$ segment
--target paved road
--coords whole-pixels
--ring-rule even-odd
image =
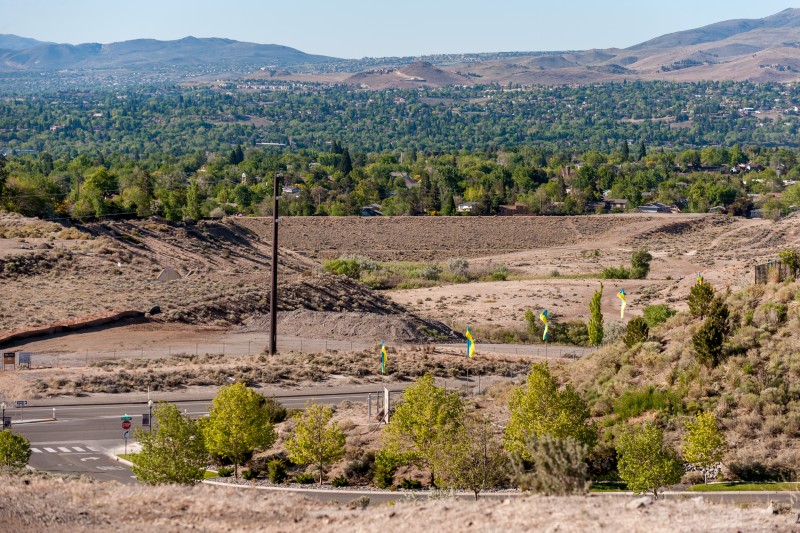
[[[125,449],[121,417],[128,414],[132,419],[131,435],[136,428],[142,427],[143,415],[148,413],[147,401],[106,404],[75,403],[58,405],[43,401],[46,405],[33,405],[24,409],[24,419],[28,422],[21,422],[19,410],[6,409],[6,416],[12,415],[12,429],[26,437],[31,443],[33,453],[29,465],[36,469],[57,473],[85,475],[101,480],[115,480],[124,483],[133,483],[132,473],[127,466],[111,458],[113,454],[124,453]],[[374,399],[381,386],[375,385],[368,388],[336,392],[319,392],[278,395],[278,399],[287,408],[302,408],[308,400],[313,400],[318,403],[337,404],[344,400],[365,402],[367,393],[372,391]],[[208,414],[211,397],[174,402],[182,410],[192,417],[200,417]],[[398,392],[403,386],[393,386],[392,390]],[[57,417],[53,421],[53,408]],[[132,438],[127,444],[133,444]]]

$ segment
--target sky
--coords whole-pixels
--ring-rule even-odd
[[[304,52],[346,58],[426,55],[431,54],[518,51],[580,50],[595,48],[627,47],[664,34],[694,28],[728,19],[765,17],[791,7],[800,7],[799,0],[676,0],[653,2],[646,0],[485,0],[405,0],[399,3],[380,0],[215,0],[0,0],[0,34],[11,34],[52,42],[76,44],[90,42],[108,43],[140,38],[172,40],[188,36],[203,37],[221,37],[242,41],[290,46]]]

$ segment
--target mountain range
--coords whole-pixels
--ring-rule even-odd
[[[269,78],[348,83],[370,88],[458,85],[482,83],[557,84],[633,80],[664,80],[683,81],[722,80],[776,82],[800,81],[800,9],[788,9],[766,18],[731,20],[661,36],[625,49],[612,48],[565,52],[536,52],[499,55],[481,54],[479,58],[451,56],[439,60],[424,58],[393,58],[367,62],[307,54],[295,49],[279,45],[246,43],[228,39],[187,37],[173,42],[144,39],[107,44],[92,43],[76,45],[46,43],[11,35],[0,35],[0,71],[25,71],[87,69],[133,69],[204,66],[250,69],[250,79]]]

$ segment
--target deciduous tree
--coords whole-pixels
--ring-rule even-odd
[[[15,468],[25,468],[32,453],[28,439],[10,430],[0,430],[0,465]]]
[[[685,425],[687,430],[683,452],[685,461],[702,469],[705,483],[708,483],[708,471],[722,461],[726,448],[726,443],[724,435],[717,423],[716,416],[711,412],[702,412],[697,415],[694,420],[687,421]]]
[[[152,412],[157,420],[156,430],[150,432],[138,427],[133,436],[141,445],[141,452],[132,456],[132,470],[139,480],[149,484],[182,484],[191,485],[203,479],[209,456],[207,451],[200,423],[182,414],[175,404],[159,403]]]
[[[683,468],[674,449],[664,443],[663,438],[663,431],[652,423],[646,423],[638,428],[625,431],[618,439],[617,446],[618,458],[618,469],[620,477],[627,484],[628,488],[636,493],[652,492],[654,497],[658,499],[658,492],[661,487],[671,485],[679,482],[683,473]]]
[[[258,450],[267,449],[274,443],[276,436],[272,425],[269,421],[269,414],[264,406],[265,400],[263,396],[248,388],[242,382],[221,387],[213,401],[208,420],[202,426],[207,448],[210,453],[227,458],[233,462],[235,475],[238,476],[238,468],[247,456]]]
[[[504,434],[504,447],[510,453],[516,453],[526,460],[532,459],[526,446],[529,438],[534,433],[539,436],[548,435],[563,439],[569,437],[590,447],[594,445],[596,438],[596,429],[589,421],[589,412],[587,404],[569,384],[561,391],[546,363],[534,363],[531,368],[526,384],[514,390],[509,401],[510,419]]]
[[[589,304],[590,316],[587,326],[589,338],[589,343],[594,346],[600,346],[602,343],[604,335],[603,324],[603,315],[601,309],[601,305],[603,289],[603,286],[601,282],[599,290],[595,292]]]
[[[325,470],[332,464],[344,458],[346,437],[344,433],[337,423],[332,421],[333,411],[328,407],[311,402],[306,405],[305,411],[295,416],[295,430],[285,444],[290,459],[296,463],[315,465],[319,473],[319,482],[322,483]]]

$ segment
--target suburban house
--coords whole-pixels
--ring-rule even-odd
[[[531,214],[527,204],[522,202],[517,202],[513,204],[503,205],[498,206],[498,215],[503,216],[510,216],[529,215]]]
[[[471,213],[477,210],[478,202],[463,202],[458,204],[456,209],[458,213]]]
[[[295,185],[285,185],[282,189],[282,195],[286,197],[299,197],[300,192],[300,188]]]
[[[377,216],[382,216],[381,205],[377,204],[371,204],[361,208],[360,216],[364,217]]]
[[[638,207],[639,212],[644,213],[673,213],[673,209],[669,206],[658,202],[652,202],[654,203],[644,204]]]

